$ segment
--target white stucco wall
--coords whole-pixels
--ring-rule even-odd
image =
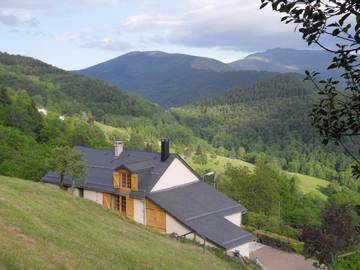
[[[151,191],[153,192],[185,184],[197,181],[199,181],[199,180],[195,174],[182,163],[179,159],[175,158],[169,166],[168,168]]]
[[[79,188],[74,188],[72,191],[71,186],[69,189],[68,187],[68,192],[73,194],[74,196],[79,197],[80,193],[80,192]]]
[[[232,215],[225,216],[225,220],[226,219],[236,225],[240,227],[241,226],[242,218],[242,214],[240,211],[239,213],[231,214]]]
[[[134,199],[134,220],[139,223],[144,224],[145,224],[145,215],[144,217],[145,211],[144,204],[144,200],[142,200]]]
[[[175,233],[179,236],[185,235],[185,234],[189,233],[191,234],[189,234],[185,236],[187,239],[194,240],[201,244],[205,243],[204,242],[203,238],[196,234],[192,233],[190,233],[192,231],[186,227],[179,222],[170,215],[166,213],[166,233],[171,234],[171,233]],[[211,243],[207,241],[206,240],[205,245],[211,247],[217,247]]]
[[[171,234],[171,233],[175,233],[180,236],[186,234],[190,232],[190,230],[184,226],[170,215],[166,213],[166,233]],[[193,234],[192,233],[191,237],[186,237],[191,239],[193,238]]]
[[[88,190],[84,190],[84,198],[90,200],[91,200],[101,205],[103,205],[103,194],[101,192],[97,192]]]
[[[239,251],[242,256],[245,257],[249,257],[250,251],[250,247],[252,243],[253,242],[249,242],[244,244],[228,250],[227,251],[228,254],[233,255],[233,254],[235,251]]]

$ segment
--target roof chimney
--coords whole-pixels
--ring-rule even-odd
[[[163,162],[167,160],[170,154],[169,153],[169,139],[161,139],[161,161],[163,161]]]
[[[124,145],[122,141],[115,141],[114,144],[114,155],[115,157],[119,157],[122,153],[123,151]]]

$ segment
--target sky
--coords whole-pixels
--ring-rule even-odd
[[[305,49],[306,45],[301,39],[300,35],[294,31],[294,25],[286,25],[280,22],[281,16],[270,9],[259,10],[260,0],[124,0],[0,0],[0,51],[15,54],[30,56],[67,70],[75,70],[87,67],[113,58],[131,51],[163,51],[171,53],[183,53],[214,58],[224,62],[231,62],[242,58],[251,53],[279,47],[286,48]]]

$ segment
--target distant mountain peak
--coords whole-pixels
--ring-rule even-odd
[[[236,70],[248,70],[265,71],[285,73],[292,72],[304,73],[306,69],[320,71],[326,74],[330,74],[326,69],[331,59],[331,55],[329,53],[319,50],[298,50],[290,48],[274,48],[261,52],[253,53],[242,59],[228,64]]]
[[[270,75],[268,72],[240,71],[234,71],[232,67],[220,61],[211,58],[175,53],[167,53],[159,51],[134,51],[83,70],[77,71],[78,73],[95,77],[109,82],[115,85],[123,87],[128,90],[144,96],[154,102],[166,107],[177,106],[195,102],[219,92],[242,85],[246,85]]]

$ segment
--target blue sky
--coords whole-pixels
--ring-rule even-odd
[[[211,57],[226,62],[234,61],[243,57],[250,53],[277,47],[306,48],[305,44],[300,38],[299,34],[294,33],[294,27],[280,23],[280,16],[269,9],[265,10],[258,10],[260,0],[185,0],[181,1],[165,0],[60,0],[0,0],[0,33],[1,37],[0,50],[10,53],[31,56],[64,69],[71,70],[87,67],[135,50],[158,50]]]

